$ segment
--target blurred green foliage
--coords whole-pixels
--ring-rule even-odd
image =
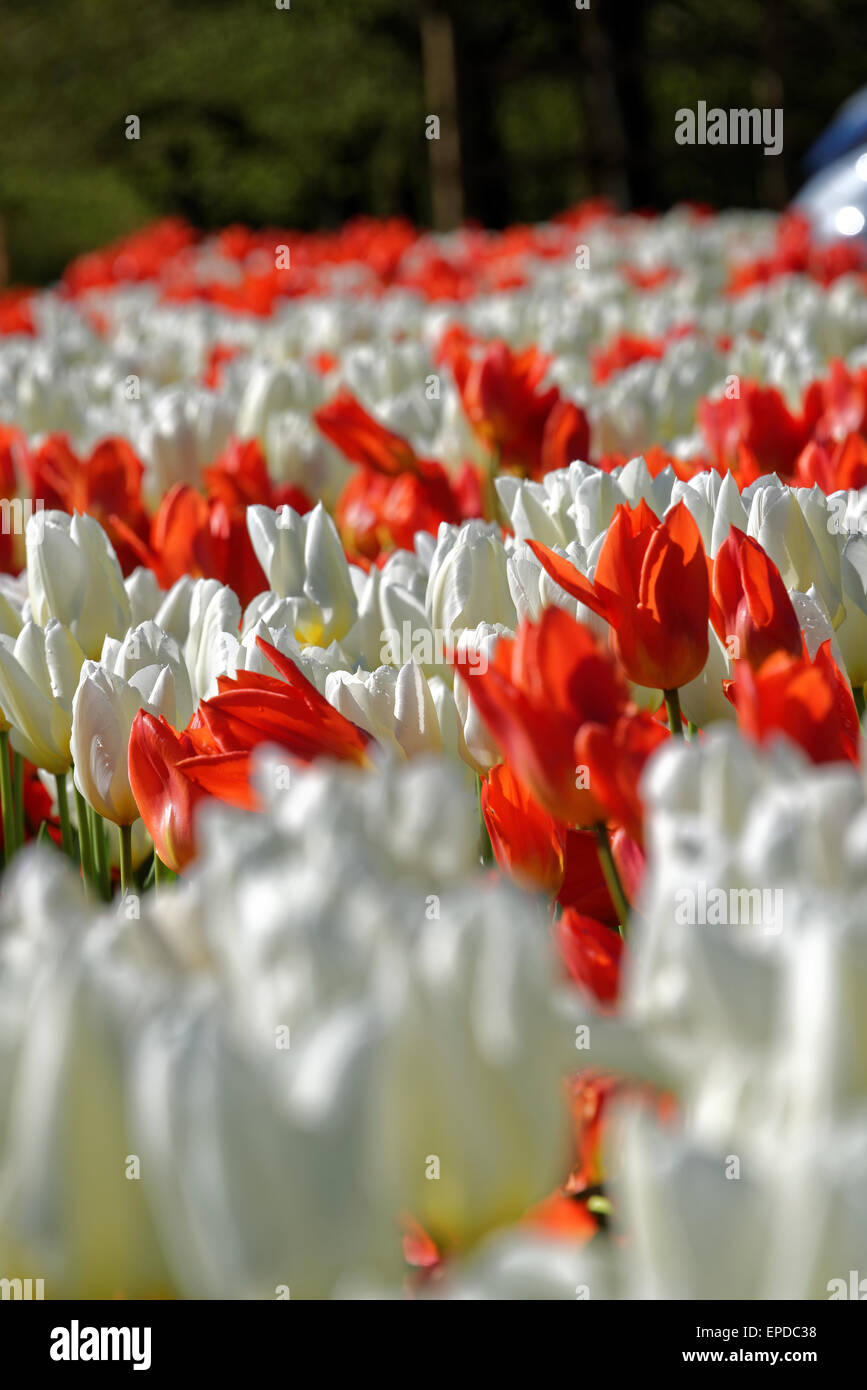
[[[0,0],[0,204],[13,280],[49,281],[72,256],[170,211],[206,228],[238,220],[289,227],[332,226],[357,213],[404,214],[423,224],[431,218],[418,0],[295,0],[283,11],[271,0],[153,0],[121,6],[117,0]],[[592,14],[576,10],[573,0],[439,0],[454,24],[466,213],[491,223],[539,219],[593,191],[618,191],[625,200],[662,206],[683,197],[740,205],[778,201],[799,186],[799,157],[845,97],[862,84],[866,5],[857,0],[730,0],[714,8],[705,0],[591,0]],[[782,90],[786,147],[772,178],[760,149],[678,147],[673,140],[674,110],[702,99],[713,105],[775,105]],[[603,101],[608,81],[620,117],[619,144]],[[132,113],[141,119],[141,140],[125,139],[125,119]]]

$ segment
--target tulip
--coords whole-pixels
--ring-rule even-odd
[[[706,557],[698,527],[683,503],[678,503],[660,523],[643,500],[633,509],[618,507],[602,547],[592,583],[569,562],[536,541],[527,542],[545,569],[565,591],[607,620],[611,627],[611,643],[628,677],[638,685],[670,691],[696,678],[708,657],[709,592]]]
[[[394,476],[403,472],[415,472],[418,466],[418,460],[412,446],[401,436],[389,430],[366,411],[349,391],[343,390],[328,405],[320,407],[313,415],[319,428],[343,454],[353,462],[384,475]]]
[[[91,517],[75,513],[71,516],[55,511],[44,511],[31,516],[26,526],[27,578],[33,620],[44,627],[52,617],[66,626],[86,656],[97,660],[106,636],[122,637],[129,625],[130,602],[124,586],[122,573],[112,546],[101,526]]]
[[[507,765],[501,765],[493,768],[481,788],[481,807],[495,859],[502,870],[523,886],[553,896],[557,894],[562,884],[564,871],[564,829],[536,802]]]
[[[170,668],[175,704],[174,713],[170,715],[167,709],[163,711],[172,721],[185,725],[193,715],[193,702],[189,672],[178,643],[154,621],[146,620],[128,631],[122,641],[106,637],[99,663],[104,669],[130,682],[137,672],[149,667]]]
[[[175,716],[175,695],[172,671],[168,666],[149,666],[135,672],[127,681],[91,660],[82,665],[79,685],[74,698],[72,714],[71,749],[75,765],[75,782],[79,791],[99,815],[119,826],[128,826],[138,819],[140,814],[130,784],[128,772],[128,751],[131,727],[139,710],[143,708],[172,720]]]
[[[453,686],[454,700],[461,726],[463,745],[462,755],[471,767],[483,777],[501,760],[502,756],[498,746],[479,714],[477,707],[470,697],[470,688],[464,678],[456,673]],[[511,635],[502,628],[498,629],[482,622],[475,630],[466,629],[461,633],[458,644],[459,649],[478,670],[487,665],[500,637]]]
[[[819,514],[814,503],[805,510],[799,503],[798,494],[774,481],[762,484],[752,495],[748,531],[778,567],[783,583],[787,589],[805,592],[815,585],[833,624],[842,616],[838,541],[828,530],[829,511],[826,504]]]
[[[643,808],[639,793],[639,782],[646,763],[655,750],[671,736],[668,730],[645,711],[630,715],[620,715],[614,723],[584,723],[577,733],[574,748],[575,766],[587,768],[589,781],[596,797],[605,808],[606,818],[617,822],[639,846],[642,842]]]
[[[486,346],[479,356],[467,364],[453,364],[467,417],[478,438],[494,453],[503,468],[538,478],[542,469],[542,444],[547,420],[559,399],[559,389],[554,385],[540,395],[537,389],[548,367],[548,360],[533,347],[516,354],[503,342],[495,342]]]
[[[368,674],[339,671],[330,673],[326,679],[326,698],[336,711],[383,746],[393,748],[402,758],[442,752],[445,748],[456,754],[462,753],[463,737],[453,695],[438,677],[427,679],[419,665],[410,659],[398,671],[391,667],[383,666]]]
[[[611,897],[599,860],[597,838],[593,831],[571,828],[564,833],[564,876],[556,899],[563,909],[570,907],[583,916],[589,916],[616,930],[618,923],[618,914]]]
[[[867,537],[859,535],[847,538],[841,557],[841,577],[845,615],[836,635],[852,686],[862,688],[867,682]]]
[[[583,410],[571,401],[560,398],[552,408],[546,420],[542,435],[540,476],[556,470],[567,468],[573,460],[585,460],[588,456],[590,440],[589,422]]]
[[[348,564],[334,523],[321,503],[303,517],[287,505],[276,511],[260,506],[248,507],[248,529],[255,553],[272,589],[282,597],[303,599],[294,636],[308,644],[327,645],[332,639],[340,640],[349,630],[357,615],[357,605]]]
[[[72,763],[70,745],[73,699],[84,655],[73,635],[58,621],[50,619],[44,628],[28,621],[15,641],[0,635],[0,705],[12,729],[11,740],[14,748],[36,766],[56,776],[65,775]]]
[[[860,731],[857,711],[849,684],[830,655],[830,641],[824,641],[812,663],[806,654],[796,658],[781,652],[772,656],[755,672],[746,661],[738,662],[732,688],[732,696],[742,731],[761,744],[782,734],[801,746],[812,762],[819,764],[847,760],[858,763],[860,754]]]
[[[195,855],[194,813],[199,804],[207,798],[207,791],[184,772],[182,764],[196,756],[196,748],[189,735],[176,732],[169,723],[140,708],[131,725],[128,753],[129,783],[138,811],[153,841],[160,861],[175,872],[181,872]]]
[[[575,736],[585,722],[611,723],[627,707],[627,687],[609,654],[601,647],[592,633],[559,608],[545,609],[538,624],[522,622],[515,639],[500,638],[487,669],[473,668],[466,653],[458,654],[454,667],[467,683],[469,695],[520,781],[550,814],[564,823],[585,825],[605,820],[605,809],[592,788],[576,772],[574,752]]]
[[[217,695],[201,703],[187,729],[178,733],[167,720],[142,709],[133,718],[128,745],[129,782],[133,797],[163,863],[178,873],[195,856],[194,811],[207,795],[244,809],[258,809],[259,801],[250,780],[253,752],[266,742],[283,748],[300,762],[310,762],[323,755],[360,764],[366,760],[367,735],[330,705],[290,659],[259,637],[256,644],[282,676],[280,680],[254,672],[239,671],[236,678],[219,677]]]
[[[568,907],[555,924],[554,933],[556,943],[569,972],[579,985],[600,1004],[609,1005],[616,1002],[618,993],[623,942],[617,931],[587,916],[582,915]]]
[[[713,613],[717,633],[725,645],[734,637],[736,644],[733,655],[744,659],[755,669],[778,650],[799,657],[802,646],[801,630],[793,605],[776,566],[759,544],[733,525],[729,535],[715,556],[713,572],[713,599],[718,607]]]
[[[264,742],[276,743],[304,762],[321,755],[362,763],[366,761],[367,735],[331,706],[288,657],[260,638],[257,645],[281,676],[280,680],[241,670],[235,678],[219,677],[217,695],[201,704],[196,719],[211,738],[214,750],[226,753],[251,750]]]
[[[517,620],[516,609],[509,590],[506,555],[498,527],[479,521],[471,521],[458,528],[441,528],[431,564],[426,603],[432,629],[444,633],[456,633],[484,622],[513,628]]]

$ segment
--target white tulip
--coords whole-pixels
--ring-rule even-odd
[[[171,723],[176,723],[174,678],[169,666],[149,666],[136,670],[127,681],[95,662],[88,661],[82,666],[80,681],[73,702],[71,740],[71,750],[74,761],[76,786],[87,801],[100,815],[117,825],[130,825],[139,818],[139,811],[129,783],[128,752],[132,722],[142,707],[157,716],[162,715]]]
[[[517,620],[516,609],[509,590],[506,555],[498,526],[473,520],[460,527],[441,525],[430,571],[426,597],[426,604],[431,626],[435,631],[457,634],[466,628],[474,628],[482,621],[514,627]]]
[[[70,739],[72,727],[72,703],[84,655],[72,634],[58,621],[51,618],[43,629],[32,622],[26,623],[15,641],[0,634],[0,705],[12,729],[11,740],[15,749],[38,767],[51,774],[60,775],[68,771],[71,765]]]
[[[346,558],[333,520],[320,503],[309,513],[302,516],[286,505],[276,512],[262,506],[249,506],[247,516],[248,529],[255,553],[267,577],[270,588],[282,597],[299,600],[295,635],[301,642],[326,646],[333,640],[340,640],[349,630],[356,617],[357,603]]]
[[[175,706],[175,718],[170,722],[176,722],[179,727],[185,727],[192,716],[194,707],[189,672],[178,643],[154,621],[146,620],[129,630],[122,641],[106,637],[99,664],[106,670],[129,682],[135,673],[150,667],[168,667],[171,672]]]
[[[26,526],[27,573],[32,618],[43,627],[54,617],[68,628],[86,655],[98,658],[105,636],[121,637],[130,624],[130,603],[113,547],[99,523],[86,514],[46,511],[32,515]]]
[[[863,687],[867,679],[867,536],[855,535],[846,539],[841,556],[841,580],[845,615],[836,635],[849,677],[853,686]]]

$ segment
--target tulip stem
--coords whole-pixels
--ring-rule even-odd
[[[172,882],[176,877],[172,871],[160,858],[156,851],[154,851],[154,884],[157,889],[166,886]]]
[[[76,785],[75,794],[81,864],[85,885],[92,889],[95,885],[95,878],[93,858],[93,849],[91,841],[87,803]]]
[[[614,859],[607,827],[604,822],[597,822],[593,827],[596,839],[599,861],[607,887],[619,919],[619,929],[622,939],[626,939],[630,913],[630,909]]]
[[[13,750],[13,796],[16,824],[16,847],[20,847],[24,844],[25,826],[25,814],[23,788],[23,778],[24,762],[21,754]]]
[[[863,723],[865,711],[865,698],[864,687],[856,685],[852,687],[852,691],[857,713],[859,724]]]
[[[61,831],[61,840],[63,852],[69,857],[73,857],[72,839],[67,792],[67,773],[58,773],[55,778]]]
[[[5,854],[5,860],[8,865],[16,848],[16,820],[12,784],[10,761],[10,746],[8,730],[1,730],[0,735],[0,796],[2,796],[2,818]]]
[[[673,736],[683,737],[683,728],[678,689],[672,688],[663,691],[670,730]]]
[[[104,901],[109,901],[111,897],[111,889],[104,827],[101,818],[96,810],[92,807],[88,807],[95,876],[101,896]]]
[[[485,820],[482,799],[483,780],[480,775],[476,774],[478,808],[480,821],[480,863],[486,867],[494,862],[493,848]]]
[[[122,897],[125,897],[133,885],[132,840],[132,825],[118,825],[120,853],[120,876]]]

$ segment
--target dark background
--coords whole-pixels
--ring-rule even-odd
[[[0,0],[0,213],[5,231],[7,279],[37,283],[52,280],[70,257],[168,212],[178,212],[203,228],[242,221],[298,228],[330,227],[357,213],[405,214],[417,222],[446,227],[464,215],[492,225],[543,218],[591,193],[608,193],[624,206],[665,206],[684,198],[731,206],[782,206],[800,184],[802,154],[842,101],[867,78],[867,0],[590,0],[591,9],[578,11],[573,0],[294,0],[284,12],[271,0]],[[770,159],[754,147],[681,147],[674,143],[674,111],[704,99],[711,106],[783,106],[785,116],[784,154]],[[424,136],[426,114],[441,114],[444,135],[437,149]],[[140,116],[141,140],[125,139],[125,117]],[[456,91],[456,120],[449,119],[451,92]]]

